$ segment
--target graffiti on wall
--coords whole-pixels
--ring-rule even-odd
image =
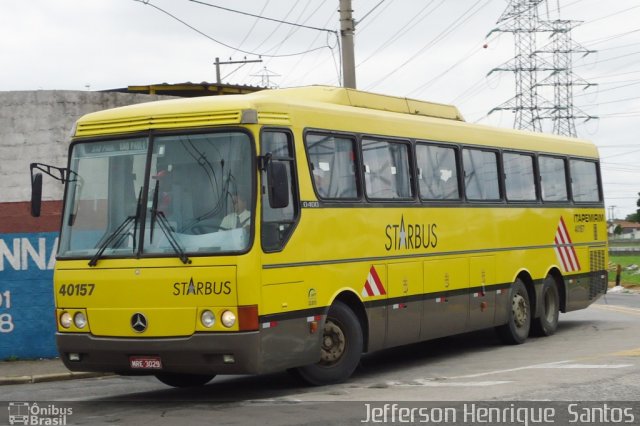
[[[57,248],[58,233],[52,232],[39,233],[0,234],[0,360],[18,358],[22,359],[57,356],[55,344],[55,325],[52,283],[55,260],[55,252]]]

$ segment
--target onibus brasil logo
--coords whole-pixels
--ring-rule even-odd
[[[9,425],[67,425],[67,418],[73,414],[73,409],[69,407],[59,407],[54,404],[39,405],[38,403],[18,402],[10,402],[8,406],[9,420]]]

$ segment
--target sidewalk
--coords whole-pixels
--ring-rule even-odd
[[[0,361],[0,385],[4,385],[34,383],[85,378],[103,376],[109,374],[100,373],[70,372],[64,365],[60,359],[39,359],[41,360],[17,361]]]

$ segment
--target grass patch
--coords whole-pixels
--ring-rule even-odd
[[[626,286],[640,286],[640,259],[640,255],[611,255],[609,258],[609,282],[615,282],[616,278],[616,268],[619,263],[622,266],[621,283]],[[636,264],[639,268],[635,269],[629,267]]]

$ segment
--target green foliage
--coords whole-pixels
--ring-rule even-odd
[[[634,213],[626,216],[625,220],[631,222],[640,222],[640,214],[638,213]]]
[[[629,285],[640,286],[640,270],[632,270],[626,269],[632,265],[640,265],[640,255],[622,255],[624,256],[611,255],[609,259],[609,282],[615,282],[616,278],[616,268],[619,263],[622,267],[621,280],[621,284],[629,286]]]

